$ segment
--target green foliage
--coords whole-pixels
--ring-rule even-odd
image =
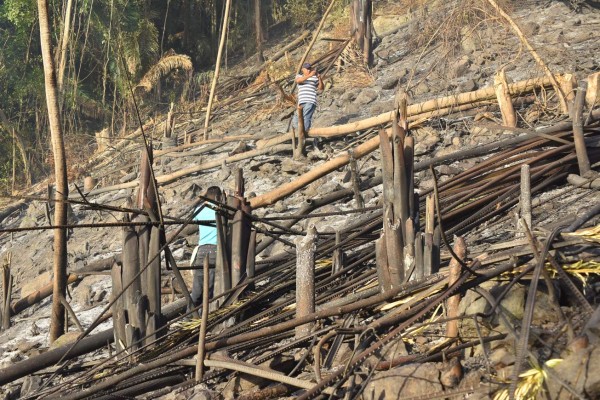
[[[329,0],[317,0],[312,2],[308,2],[304,0],[287,0],[284,6],[284,8],[293,24],[299,26],[305,26],[319,18],[328,6]]]

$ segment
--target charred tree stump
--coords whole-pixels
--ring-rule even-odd
[[[313,224],[309,228],[306,236],[297,238],[295,243],[297,255],[296,276],[296,319],[315,312],[315,285],[314,281],[315,275],[315,258],[317,235],[317,231]],[[310,334],[313,324],[308,323],[295,328],[296,339]]]
[[[125,328],[125,314],[124,299],[121,295],[112,305],[114,339],[117,352],[124,350],[127,342]],[[122,291],[123,286],[122,283],[122,270],[121,265],[114,263],[111,271],[112,287],[111,300],[114,300]]]
[[[371,33],[372,29],[372,0],[354,0],[351,4],[351,34],[362,53],[365,64],[370,66],[372,62],[372,37]]]

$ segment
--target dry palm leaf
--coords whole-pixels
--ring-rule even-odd
[[[148,92],[154,88],[160,80],[162,78],[166,76],[176,69],[182,69],[189,72],[193,70],[192,62],[189,56],[185,55],[179,55],[175,54],[173,55],[168,55],[159,60],[143,77],[136,87],[136,89],[141,89],[145,92]]]

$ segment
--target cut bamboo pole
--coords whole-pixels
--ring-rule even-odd
[[[207,108],[204,127],[204,140],[208,140],[208,130],[212,107],[213,102],[217,83],[220,71],[223,49],[225,45],[226,39],[226,35],[228,28],[229,16],[230,12],[231,0],[226,0],[225,6],[225,10],[223,16],[223,22],[221,26],[221,30],[220,41],[217,56],[214,74],[212,82]]]
[[[315,255],[317,247],[316,243],[318,234],[314,224],[308,228],[306,236],[297,238],[295,242],[297,255],[296,266],[296,319],[315,312]],[[300,338],[309,334],[312,329],[313,323],[308,323],[295,328],[295,332],[296,338]]]
[[[521,167],[520,196],[520,217],[517,222],[518,230],[518,237],[525,237],[526,231],[532,229],[531,199],[530,165],[524,163]],[[528,227],[522,226],[522,221],[526,223]]]
[[[363,198],[362,193],[360,190],[360,181],[356,159],[352,158],[350,160],[350,168],[351,174],[352,188],[354,195],[354,199],[356,203],[356,207],[359,209],[363,209],[365,207]]]
[[[517,127],[517,119],[510,95],[508,91],[508,86],[504,69],[502,69],[494,76],[494,85],[498,102],[500,109],[504,126],[511,127]]]
[[[596,72],[588,76],[587,81],[588,86],[586,95],[585,100],[586,98],[586,104],[590,110],[596,105],[600,102],[600,72]]]
[[[522,43],[529,51],[534,59],[544,71],[546,75],[550,80],[558,96],[563,114],[568,114],[569,110],[568,105],[563,92],[555,77],[547,66],[529,42],[519,27],[514,21],[498,4],[495,0],[487,0],[497,12],[507,21]]]
[[[113,324],[114,338],[117,352],[123,351],[126,347],[125,318],[124,300],[122,295],[112,304]],[[111,270],[112,285],[111,298],[114,299],[118,294],[122,292],[123,285],[122,284],[122,269],[120,265],[115,262]]]
[[[202,382],[204,371],[205,347],[205,342],[207,327],[209,304],[209,255],[206,254],[203,261],[203,283],[202,306],[202,315],[199,336],[198,354],[197,354],[195,378],[196,382]]]
[[[584,177],[590,173],[590,162],[588,156],[584,137],[583,126],[583,111],[587,87],[587,81],[582,81],[578,89],[572,114],[573,126],[573,131],[574,141],[578,163],[580,175]]]
[[[298,105],[297,110],[298,122],[298,126],[295,146],[293,150],[293,157],[295,160],[299,160],[305,157],[305,135],[306,137],[305,131],[303,113],[303,107]]]
[[[430,276],[433,272],[433,240],[434,232],[435,210],[435,204],[433,199],[433,195],[428,195],[426,199],[425,226],[425,230],[423,242],[424,249],[423,250],[423,276]]]
[[[459,313],[460,294],[456,294],[447,299],[447,318],[452,320],[448,321],[446,325],[446,338],[454,338],[458,337],[458,320],[453,318],[458,318]],[[450,262],[449,269],[448,285],[451,286],[459,279],[461,271],[461,264],[456,259],[452,258]],[[463,261],[466,259],[466,244],[463,238],[460,237],[456,237],[453,249],[457,256]]]

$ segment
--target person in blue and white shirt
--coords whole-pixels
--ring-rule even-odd
[[[304,128],[305,132],[308,132],[311,126],[313,116],[317,106],[317,92],[321,92],[325,86],[319,73],[314,69],[310,63],[304,63],[301,69],[301,73],[296,75],[295,81],[298,87],[298,106],[303,106],[303,114]],[[298,116],[295,112],[292,124],[295,130],[298,126]],[[317,140],[315,138],[315,148],[317,144]]]
[[[203,284],[203,262],[205,255],[209,255],[209,299],[213,296],[218,237],[216,226],[199,225],[199,237],[198,246],[195,248],[191,258],[190,263],[194,268],[194,276],[191,295],[194,306],[200,305],[202,300]],[[215,205],[207,201],[201,206],[201,210],[194,218],[195,221],[216,221],[216,213],[214,209]],[[205,192],[204,197],[216,201],[220,201],[221,191],[219,187],[215,186],[211,186]]]

